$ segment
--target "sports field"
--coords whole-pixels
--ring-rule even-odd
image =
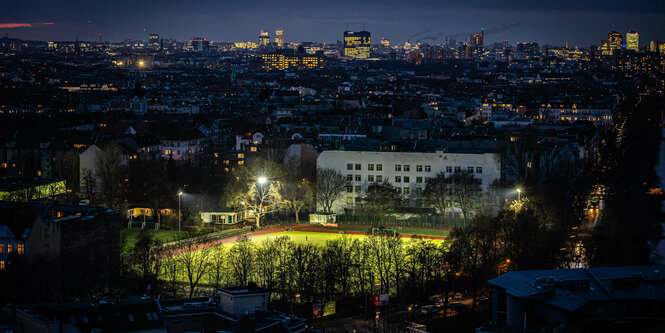
[[[342,234],[326,232],[285,231],[284,231],[278,232],[255,236],[250,238],[253,242],[258,243],[264,240],[284,236],[288,236],[293,241],[297,243],[311,243],[317,245],[323,245],[326,241],[335,239],[341,237],[346,237],[359,239],[368,237],[364,235],[350,234]],[[432,241],[438,244],[445,240],[440,239],[432,239]],[[410,238],[406,238],[403,240],[410,240]]]

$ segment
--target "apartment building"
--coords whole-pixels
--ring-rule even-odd
[[[360,202],[370,183],[387,181],[391,183],[403,197],[409,206],[422,207],[424,203],[423,193],[428,179],[434,177],[442,171],[447,175],[464,172],[472,174],[479,180],[483,192],[487,191],[489,185],[500,178],[500,158],[493,152],[492,145],[484,144],[480,147],[464,147],[453,144],[445,146],[433,147],[432,151],[425,147],[418,147],[417,142],[412,151],[399,151],[398,146],[393,146],[394,150],[385,151],[363,150],[331,150],[322,152],[317,159],[317,167],[323,169],[335,169],[344,175],[350,184],[342,198],[333,204],[333,211],[342,212],[344,208],[351,208]],[[452,208],[448,213],[453,217],[459,216],[459,211]]]

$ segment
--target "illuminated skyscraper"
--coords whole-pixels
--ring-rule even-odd
[[[480,34],[473,34],[471,37],[471,41],[472,45],[480,45],[480,46],[484,45],[484,28],[482,28]]]
[[[259,40],[259,46],[267,46],[269,43],[270,42],[269,33],[268,31],[262,29],[260,33]]]
[[[634,31],[630,31],[626,33],[626,48],[629,50],[638,51],[639,47],[639,36],[638,32]]]
[[[283,30],[276,30],[275,35],[275,43],[276,43],[278,47],[282,47],[284,44]]]
[[[623,38],[621,33],[619,32],[613,31],[609,31],[608,34],[607,45],[607,49],[604,53],[604,54],[609,55],[613,55],[615,50],[619,50],[622,48],[623,44]]]
[[[354,32],[350,31],[344,31],[344,56],[350,57],[356,59],[368,59],[370,56],[371,34],[367,31]]]
[[[381,40],[381,45],[387,47],[391,46],[390,45],[390,40],[383,38]]]

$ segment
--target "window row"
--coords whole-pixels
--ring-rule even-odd
[[[411,170],[410,165],[402,165],[399,164],[395,165],[395,172],[410,172]],[[453,172],[457,173],[462,172],[462,166],[446,166],[445,170],[448,174]],[[383,164],[367,164],[367,171],[382,171]],[[431,165],[416,165],[416,172],[431,172],[432,170]],[[481,166],[475,167],[470,166],[466,168],[465,172],[472,173],[476,173],[480,174],[484,171]],[[347,163],[347,170],[355,170],[359,171],[362,170],[362,164],[358,163]]]
[[[4,254],[6,250],[7,255],[8,254],[12,253],[14,251],[13,244],[0,244],[0,254]],[[20,255],[24,254],[24,244],[20,243],[16,244],[16,253]]]
[[[367,170],[370,171],[383,171],[382,164],[368,164],[367,166]],[[362,170],[362,165],[359,163],[354,164],[352,163],[347,163],[347,170]]]

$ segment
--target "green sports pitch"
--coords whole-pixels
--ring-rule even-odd
[[[282,236],[288,236],[293,241],[297,243],[311,243],[317,245],[323,245],[326,241],[333,240],[340,237],[345,237],[361,239],[369,236],[364,235],[350,234],[345,234],[322,232],[289,231],[281,231],[252,237],[250,238],[254,243],[259,243],[265,240]],[[438,243],[443,242],[443,239],[432,239],[431,241]],[[404,239],[407,240],[411,238],[409,237]]]

